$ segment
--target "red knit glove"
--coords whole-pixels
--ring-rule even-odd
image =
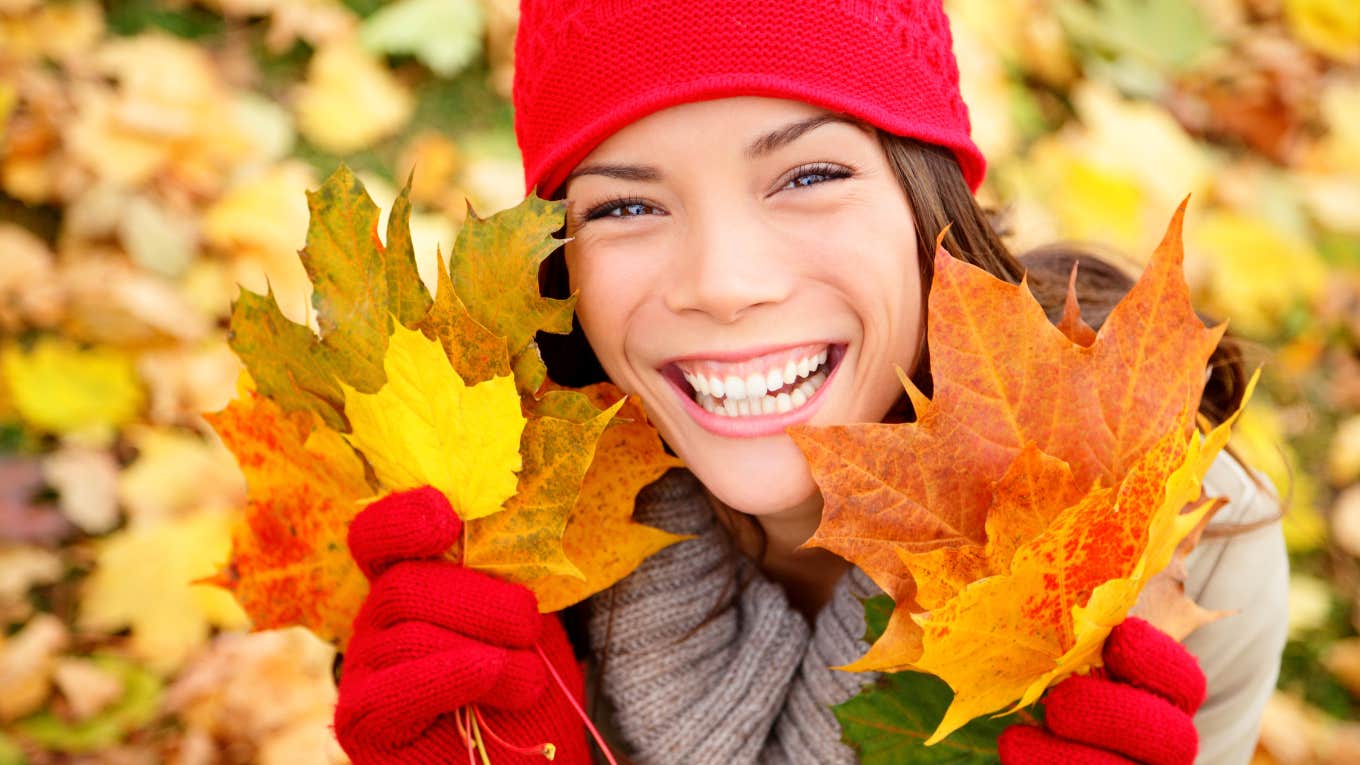
[[[355,623],[344,661],[334,722],[337,739],[356,765],[459,762],[467,758],[467,745],[454,713],[474,705],[482,714],[482,738],[494,765],[545,765],[543,755],[519,753],[494,740],[532,749],[548,741],[556,746],[555,765],[588,765],[590,761],[583,723],[533,647],[539,646],[577,700],[583,697],[583,677],[556,614],[539,615],[533,593],[523,586],[505,582],[440,558],[457,541],[462,524],[440,491],[427,487],[388,496],[369,505],[350,524],[348,542],[352,555],[372,585]]]
[[[1191,717],[1205,699],[1205,678],[1195,658],[1174,639],[1136,616],[1115,627],[1105,644],[1103,656],[1108,677],[1072,676],[1051,689],[1045,699],[1045,727],[1015,724],[1004,731],[998,742],[1002,765],[1047,765],[1055,762],[1070,765],[1192,765],[1199,743]]]

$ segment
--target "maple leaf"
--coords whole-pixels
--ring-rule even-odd
[[[459,232],[450,257],[450,273],[454,289],[474,320],[498,336],[505,338],[516,380],[522,392],[533,395],[545,381],[547,375],[533,336],[539,331],[566,334],[571,328],[575,297],[562,300],[541,297],[538,284],[539,264],[561,243],[550,236],[562,227],[564,203],[546,201],[532,195],[520,205],[482,220],[469,210],[468,219]]]
[[[287,412],[257,391],[245,390],[220,413],[204,415],[239,462],[247,482],[247,506],[232,528],[230,560],[223,570],[206,581],[230,590],[259,630],[300,624],[343,647],[369,584],[347,551],[346,536],[349,522],[375,492],[366,480],[363,462],[339,433],[329,429],[311,412]]]
[[[687,538],[631,521],[635,498],[640,490],[680,464],[680,459],[666,453],[659,436],[636,399],[623,400],[621,391],[610,383],[599,383],[577,391],[551,390],[540,403],[539,411],[577,420],[595,417],[593,413],[613,400],[616,414],[604,431],[569,515],[562,543],[563,552],[580,572],[580,577],[548,574],[530,582],[543,612],[558,611],[608,587],[635,569],[648,555]]]
[[[1051,324],[1025,286],[1004,283],[939,251],[927,310],[935,395],[929,400],[902,377],[918,417],[914,423],[790,428],[790,433],[806,454],[826,502],[821,526],[807,544],[830,549],[857,564],[890,594],[897,604],[883,634],[849,670],[921,670],[939,675],[955,690],[955,698],[932,743],[969,720],[1020,699],[1020,706],[1033,702],[1048,685],[1098,662],[1104,636],[1131,609],[1143,584],[1165,566],[1199,515],[1178,513],[1199,496],[1200,480],[1227,437],[1230,420],[1200,443],[1192,428],[1208,359],[1224,330],[1205,328],[1193,312],[1181,269],[1182,204],[1142,277],[1092,338],[1071,297],[1059,327]]]
[[[519,491],[506,504],[505,511],[469,524],[466,529],[464,563],[470,567],[496,573],[504,578],[531,586],[536,578],[549,575],[585,578],[578,567],[567,558],[562,542],[568,520],[601,435],[621,405],[621,400],[607,410],[583,422],[544,416],[529,418],[521,448],[524,468],[519,477]]]
[[[311,217],[301,260],[312,282],[320,338],[309,327],[289,321],[280,311],[272,292],[262,295],[243,289],[232,310],[230,346],[244,362],[260,391],[287,409],[314,411],[333,429],[344,430],[342,382],[366,394],[376,391],[384,382],[382,362],[393,317],[407,327],[424,317],[430,301],[418,278],[409,233],[409,187],[400,193],[389,218],[387,247],[378,238],[379,211],[353,173],[342,164],[316,191],[307,193]]]
[[[210,627],[238,628],[246,625],[246,616],[226,592],[190,584],[196,579],[209,575],[227,555],[231,519],[227,513],[205,511],[186,518],[169,520],[151,527],[124,529],[101,540],[94,570],[85,583],[77,623],[82,629],[107,632],[131,628],[129,651],[152,668],[167,673],[176,670],[188,656],[208,638]]]
[[[354,428],[348,439],[367,459],[384,488],[395,492],[431,484],[447,496],[461,519],[467,521],[499,512],[507,499],[516,494],[522,461],[520,451],[521,434],[535,441],[547,434],[536,428],[525,433],[526,420],[520,413],[520,401],[511,377],[499,377],[467,387],[450,364],[439,343],[416,331],[396,326],[383,361],[388,382],[375,394],[364,394],[345,386],[345,413]],[[577,444],[558,443],[557,448],[576,448]],[[563,451],[558,460],[575,454],[571,451]]]
[[[455,290],[442,256],[437,256],[438,269],[435,299],[428,313],[415,325],[427,335],[438,339],[455,371],[468,384],[475,384],[497,377],[510,375],[509,354],[505,339],[496,335],[473,319]]]
[[[18,413],[36,429],[62,434],[81,433],[106,441],[115,429],[134,418],[144,403],[144,394],[130,355],[112,348],[103,347],[83,348],[67,339],[46,335],[26,351],[12,344],[0,349],[0,370]]]

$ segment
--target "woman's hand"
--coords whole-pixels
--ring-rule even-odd
[[[1013,725],[1003,733],[998,744],[1003,765],[1035,765],[1053,763],[1073,765],[1111,765],[1133,763],[1148,765],[1191,765],[1197,753],[1198,737],[1191,718],[1205,698],[1205,679],[1195,658],[1172,638],[1141,619],[1131,617],[1113,629],[1102,653],[1108,677],[1074,676],[1053,687],[1045,698],[1045,726]]]
[[[457,541],[462,525],[444,495],[430,487],[386,496],[364,509],[351,524],[347,540],[353,557],[372,585],[359,614],[345,656],[334,723],[337,739],[356,764],[445,763],[467,755],[467,718],[458,716],[476,709],[482,739],[494,764],[545,763],[541,744],[556,745],[556,764],[585,765],[590,762],[583,724],[562,689],[556,687],[536,647],[540,648],[577,700],[583,695],[581,672],[556,614],[539,615],[534,594],[522,586],[505,582],[440,558]]]

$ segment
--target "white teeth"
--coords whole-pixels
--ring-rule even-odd
[[[803,358],[786,362],[783,367],[741,377],[733,374],[720,377],[682,370],[683,376],[693,389],[695,401],[705,410],[719,416],[758,416],[789,412],[805,406],[828,377],[824,368],[829,356],[828,348]],[[787,386],[794,386],[791,390],[775,393]]]
[[[727,398],[736,399],[740,400],[746,398],[745,380],[734,375],[730,375],[725,378],[723,385]]]
[[[761,416],[789,412],[803,407],[826,381],[828,375],[821,370],[801,382],[792,392],[758,395],[740,399],[730,398],[719,399],[707,394],[698,394],[696,399],[700,406],[709,412],[718,416],[731,417]]]
[[[746,378],[745,383],[746,394],[748,398],[755,399],[765,395],[767,389],[765,377],[758,373],[754,373]]]

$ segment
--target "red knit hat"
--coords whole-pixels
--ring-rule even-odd
[[[887,131],[951,149],[974,191],[984,178],[985,160],[971,139],[967,109],[960,97],[948,21],[938,0],[522,0],[517,42],[514,90],[515,124],[525,168],[526,187],[545,195],[555,192],[572,169],[600,143],[621,128],[653,112],[676,104],[741,95],[791,98],[854,116]]]

